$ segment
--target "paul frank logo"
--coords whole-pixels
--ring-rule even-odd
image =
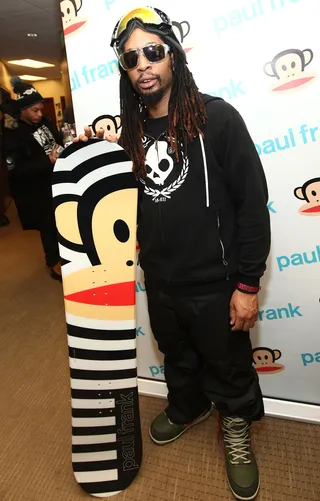
[[[295,197],[306,202],[299,209],[299,214],[306,216],[320,216],[320,177],[311,179],[304,183],[304,185],[295,189],[294,192]]]
[[[215,96],[220,97],[224,99],[230,100],[246,95],[247,93],[244,86],[244,82],[240,80],[238,81],[233,80],[235,79],[229,79],[231,80],[225,82],[225,84],[209,92],[209,94]]]
[[[282,94],[286,92],[291,92],[299,89],[309,83],[313,83],[318,75],[314,72],[309,72],[305,71],[306,67],[311,63],[314,57],[313,51],[310,49],[301,50],[297,49],[288,49],[279,53],[273,58],[271,62],[266,63],[263,68],[266,75],[276,80],[270,87],[270,92],[275,93]]]
[[[136,291],[137,293],[141,292],[145,292],[146,290],[145,283],[143,282],[138,281],[136,284]]]
[[[269,211],[271,212],[269,213],[276,214],[278,212],[274,206],[274,201],[270,201],[267,206]]]
[[[314,354],[310,353],[305,353],[301,354],[302,363],[304,367],[306,367],[311,364],[318,363],[320,363],[320,352],[318,352]]]
[[[296,266],[301,266],[315,264],[320,264],[320,245],[318,245],[315,250],[300,253],[296,253],[289,256],[283,255],[276,258],[277,264],[280,272],[282,272],[286,269],[293,266],[298,267]]]
[[[279,12],[283,9],[291,6],[300,2],[302,0],[257,0],[255,1],[249,0],[237,8],[223,15],[216,17],[213,21],[214,31],[219,38],[228,31],[241,26],[245,26],[248,22],[252,22],[270,13],[274,13]]]
[[[119,75],[119,67],[118,60],[115,58],[107,62],[94,67],[88,67],[88,65],[84,65],[81,70],[76,70],[72,71],[70,75],[71,89],[72,92],[83,87],[83,85],[90,85],[102,79],[115,75]]]
[[[253,359],[253,363],[254,367],[259,374],[272,374],[277,373],[283,371],[285,367],[281,364],[277,362],[282,356],[280,350],[263,347],[257,347],[252,351]]]
[[[111,8],[110,7],[117,1],[115,0],[104,0],[105,5],[108,11],[109,10],[110,12]]]
[[[138,327],[137,329],[136,327],[136,335],[137,337],[141,336],[145,336],[145,332],[144,332],[142,327]]]
[[[116,404],[120,410],[120,420],[121,424],[117,431],[118,441],[121,445],[121,450],[123,471],[126,471],[138,469],[139,467],[135,460],[135,440],[134,417],[134,412],[133,393],[131,392],[127,394],[121,394],[120,399],[116,403]]]
[[[149,366],[149,370],[152,377],[153,378],[157,378],[157,376],[160,376],[160,379],[163,379],[164,373],[164,365],[157,366],[153,365],[155,366]]]
[[[290,319],[298,317],[304,317],[300,310],[301,306],[296,306],[291,303],[286,304],[288,305],[277,308],[271,308],[264,310],[260,310],[258,313],[258,317],[261,322],[264,321],[280,320],[285,319]]]
[[[295,148],[302,145],[302,146],[311,144],[318,141],[319,137],[319,126],[310,127],[306,124],[301,124],[300,129],[296,129],[292,127],[288,128],[286,132],[278,136],[271,138],[266,139],[261,142],[255,144],[259,156],[268,155]]]
[[[79,32],[79,29],[84,27],[87,22],[86,18],[78,16],[78,14],[82,6],[82,0],[60,0],[60,6],[63,28],[64,37],[66,38],[74,34]]]

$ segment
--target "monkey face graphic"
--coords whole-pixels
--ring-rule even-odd
[[[56,205],[55,214],[60,243],[68,249],[85,254],[88,258],[88,265],[67,273],[68,263],[62,267],[65,308],[68,314],[99,320],[129,320],[134,318],[135,306],[136,223],[137,183],[131,171],[132,166],[127,155],[119,146],[111,143],[111,155],[98,153],[106,149],[105,141],[92,140],[90,148],[94,150],[97,156],[85,159],[84,177],[78,181],[78,195],[56,197]],[[59,158],[58,168],[62,169],[66,165],[66,174],[72,160],[72,156]],[[91,178],[92,182],[84,191],[79,185],[88,184]],[[87,175],[87,169],[94,169]],[[54,192],[61,188],[54,186]],[[73,178],[78,174],[74,171]],[[67,182],[61,186],[67,186]]]
[[[78,17],[78,13],[82,6],[82,0],[60,0],[60,6],[61,14],[62,18],[63,30],[65,38],[72,35],[85,25],[88,19]]]
[[[308,216],[320,216],[320,177],[318,178],[314,178],[308,181],[301,187],[299,187],[294,190],[294,194],[297,198],[306,202],[305,204],[300,207],[299,212],[301,215]]]
[[[184,47],[184,41],[190,31],[190,25],[188,21],[176,22],[178,21],[173,21],[172,24],[174,33],[181,44],[184,48],[185,53],[187,53],[193,48],[191,47]]]
[[[255,368],[258,373],[269,374],[280,372],[284,370],[284,366],[276,362],[281,356],[281,352],[278,350],[273,350],[269,348],[262,347],[253,349],[253,364]]]
[[[298,88],[314,81],[317,75],[313,72],[306,72],[305,68],[310,64],[314,56],[312,49],[306,49],[302,51],[297,49],[288,49],[277,54],[272,61],[265,64],[264,69],[265,74],[277,80],[270,86],[270,91],[274,93],[280,93],[297,90]]]

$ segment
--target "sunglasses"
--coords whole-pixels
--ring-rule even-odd
[[[170,51],[170,47],[166,44],[158,43],[150,43],[140,48],[136,49],[129,50],[122,53],[119,57],[119,62],[124,70],[128,71],[133,69],[137,67],[139,62],[139,57],[141,53],[151,64],[157,63],[165,59],[165,58]]]

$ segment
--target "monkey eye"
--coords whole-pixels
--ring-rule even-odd
[[[294,69],[296,67],[296,63],[293,61],[291,64],[291,68]]]
[[[128,226],[126,222],[120,219],[118,219],[114,224],[114,229],[113,227],[115,237],[116,237],[119,242],[124,243],[128,241],[130,236],[130,231]]]
[[[259,358],[257,359],[262,360],[262,357],[260,356],[257,357]]]
[[[282,69],[283,71],[287,71],[287,66],[286,65],[282,65]]]
[[[268,360],[268,355],[265,355],[264,359],[265,357],[265,360]]]
[[[108,132],[109,131],[111,130],[111,126],[109,124],[107,127]]]
[[[313,196],[317,196],[317,192],[314,190],[313,189],[311,193]]]
[[[70,8],[67,8],[67,14],[70,14]]]

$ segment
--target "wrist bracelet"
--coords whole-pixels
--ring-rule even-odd
[[[238,282],[236,286],[239,291],[244,292],[250,293],[254,294],[259,292],[261,289],[261,287],[259,286],[249,286],[244,284],[240,282]]]

